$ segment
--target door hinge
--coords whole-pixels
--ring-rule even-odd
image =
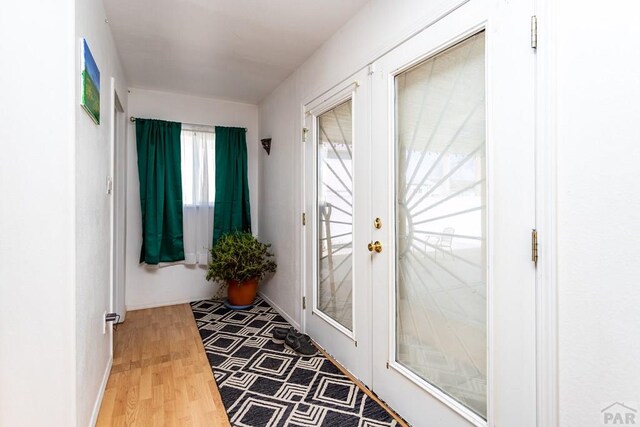
[[[302,225],[305,226],[306,226],[306,213],[302,213]]]
[[[389,369],[389,362],[386,362],[386,369]]]
[[[302,297],[302,306],[303,310],[306,309],[306,297]]]
[[[303,142],[307,142],[307,136],[309,129],[305,127],[305,128],[302,129],[302,138]]]
[[[537,21],[537,17],[538,16],[534,15],[531,18],[531,48],[536,49],[537,49],[538,37]]]
[[[120,317],[121,316],[116,313],[106,313],[105,318],[105,322],[112,322],[116,323],[119,322]]]
[[[538,234],[536,229],[532,229],[531,236],[531,248],[532,254],[531,259],[535,266],[537,266],[538,258]]]
[[[112,178],[108,176],[106,182],[106,193],[107,195],[111,195],[113,192],[113,180]]]

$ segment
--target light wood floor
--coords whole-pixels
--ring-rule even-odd
[[[183,304],[172,306],[128,312],[125,322],[114,333],[114,360],[98,419],[97,426],[230,426],[189,305]]]

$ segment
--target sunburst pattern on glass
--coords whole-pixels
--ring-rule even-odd
[[[318,175],[318,225],[319,245],[317,302],[320,310],[348,329],[352,331],[352,296],[353,292],[352,273],[352,214],[353,210],[352,165],[352,101],[348,100],[319,116],[317,120],[318,130],[317,163]]]
[[[479,33],[410,69],[396,77],[396,146],[397,168],[396,185],[397,287],[397,360],[415,373],[482,416],[486,418],[486,251],[485,120],[485,53],[484,33]]]

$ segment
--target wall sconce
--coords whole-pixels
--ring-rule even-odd
[[[268,155],[270,154],[271,144],[271,138],[267,138],[265,139],[261,139],[262,147],[264,148]]]

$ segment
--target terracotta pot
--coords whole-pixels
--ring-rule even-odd
[[[240,283],[232,280],[228,281],[228,286],[227,291],[228,301],[231,305],[238,306],[242,306],[251,305],[256,297],[258,285],[258,280],[254,278]]]

